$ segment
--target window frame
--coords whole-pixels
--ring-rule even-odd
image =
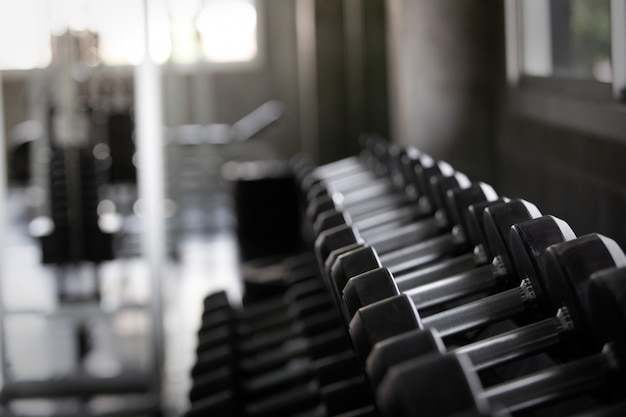
[[[506,71],[509,94],[509,107],[515,115],[586,132],[626,143],[626,0],[611,0],[611,32],[613,80],[610,84],[593,80],[565,78],[556,76],[531,76],[522,73],[522,30],[520,5],[522,0],[505,0],[505,27]]]

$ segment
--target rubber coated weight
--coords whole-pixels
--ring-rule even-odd
[[[594,329],[598,326],[603,326],[607,321],[626,328],[626,322],[614,313],[620,310],[613,307],[603,307],[602,302],[588,307],[586,297],[570,304],[562,304],[561,298],[551,299],[546,295],[538,296],[536,321],[525,326],[458,348],[454,352],[468,354],[475,370],[481,370],[521,358],[557,345],[562,346],[560,358],[578,357],[596,351],[603,341],[594,343],[593,338]],[[446,353],[445,345],[436,330],[429,329],[409,332],[386,340],[375,345],[367,361],[367,372],[373,385],[378,384],[388,369],[396,364],[421,356],[433,353]],[[573,269],[565,279],[574,286],[586,288],[589,282],[588,277],[593,271],[589,269]],[[518,267],[520,275],[539,283],[538,275],[546,275],[544,266],[525,264]],[[532,221],[515,226],[511,236],[521,240],[524,234],[538,226],[538,222]],[[592,250],[600,243],[587,239],[587,247],[578,246],[579,251]],[[615,298],[605,294],[603,298],[605,302],[610,304]],[[605,258],[596,260],[607,264],[618,261]],[[607,320],[607,315],[613,315],[612,320]],[[530,246],[531,239],[525,245]],[[544,230],[549,233],[550,227]],[[619,331],[612,331],[614,335]],[[562,353],[567,350],[567,354]]]
[[[493,229],[485,233],[489,235],[492,242],[491,246],[498,250],[506,248],[506,244],[502,241],[508,238],[508,228],[514,223],[538,217],[540,216],[538,209],[533,205],[522,200],[516,200],[504,204],[491,207],[488,216],[498,220],[493,220],[483,226]],[[333,263],[328,274],[331,284],[331,288],[339,294],[341,294],[345,286],[350,279],[360,274],[384,265],[379,261],[377,266],[368,268],[354,268],[352,264],[358,265],[363,264],[363,258],[356,258],[356,253],[363,257],[357,249],[352,251],[343,253],[335,253],[337,259],[333,262],[333,255],[330,256],[326,266],[332,262]],[[369,256],[372,257],[372,250],[369,248]],[[360,252],[366,252],[360,249]],[[505,254],[501,257],[505,258]]]
[[[579,276],[584,275],[583,271],[574,271],[574,264],[563,265],[564,259],[580,251],[580,245],[595,246],[602,261],[610,260],[621,265],[618,270],[593,274],[588,281],[587,292],[591,311],[601,312],[595,319],[604,326],[593,327],[592,337],[596,345],[602,346],[596,353],[485,389],[484,390],[469,358],[464,355],[450,354],[434,357],[430,356],[407,361],[391,368],[381,383],[377,393],[377,401],[383,416],[415,416],[413,409],[418,405],[423,408],[420,415],[441,416],[472,409],[483,410],[493,404],[515,413],[547,402],[566,398],[602,387],[604,396],[620,398],[626,385],[626,371],[623,364],[626,357],[626,328],[624,322],[626,303],[624,253],[617,250],[613,241],[598,235],[592,235],[553,246],[545,255],[548,272],[559,271]],[[447,382],[437,385],[429,376],[436,375],[446,371]],[[447,389],[450,385],[457,386],[460,391],[473,394],[462,397],[456,396]],[[398,390],[406,384],[410,384],[410,392]],[[589,263],[581,262],[589,269],[595,269]],[[601,253],[603,247],[606,253]]]
[[[324,260],[324,256],[330,252],[324,264],[327,276],[330,281],[330,288],[340,310],[344,308],[341,299],[341,292],[349,278],[382,266],[379,254],[383,258],[392,254],[380,250],[381,240],[369,242],[379,250],[356,243],[345,245],[347,239],[343,239],[343,235],[349,235],[356,241],[360,240],[360,236],[354,229],[347,226],[341,226],[322,233],[316,240],[316,251],[320,263]],[[453,226],[449,225],[443,228],[443,224],[435,215],[432,219],[428,219],[406,226],[413,228],[409,230],[410,240],[418,243],[406,249],[398,249],[397,253],[401,253],[404,259],[411,259],[405,262],[396,260],[398,269],[416,267],[436,260],[441,251],[432,251],[433,240],[427,243],[422,241]],[[448,183],[450,187],[455,185],[460,186],[465,183],[462,177],[454,176],[455,180]],[[444,246],[450,246],[452,235],[441,237],[440,244]],[[334,270],[341,270],[342,274],[341,282],[336,281]],[[394,242],[399,248],[409,242]],[[393,242],[393,234],[389,234],[388,240]],[[491,187],[485,186],[477,186],[482,189]],[[441,183],[434,181],[434,187]],[[421,251],[427,252],[420,255]],[[394,263],[388,259],[388,263]]]
[[[410,326],[415,325],[414,329],[433,327],[437,329],[445,336],[461,333],[482,326],[527,312],[534,305],[536,298],[532,284],[514,270],[505,270],[506,274],[493,273],[491,284],[482,287],[483,291],[494,287],[493,278],[500,280],[505,277],[508,284],[518,280],[519,286],[487,297],[424,317],[419,314],[414,301],[405,293],[360,309],[350,322],[350,331],[356,351],[364,361],[374,345],[385,338],[405,332]],[[538,248],[542,246],[544,253],[548,246],[574,238],[574,234],[566,224],[551,217],[544,217],[530,222],[529,232],[526,237],[534,243],[530,245]],[[533,227],[540,223],[552,233],[532,234]],[[391,323],[381,323],[379,317],[392,314],[395,318]],[[539,250],[528,256],[537,257],[537,263],[541,265],[543,253]],[[453,291],[458,281],[453,280],[449,290]],[[491,239],[500,234],[490,233]],[[397,309],[401,309],[406,315],[398,313]],[[503,205],[507,212],[510,206]],[[486,218],[492,215],[486,212]],[[412,313],[416,317],[409,317]]]
[[[390,297],[423,285],[430,284],[444,278],[470,270],[485,264],[487,260],[483,249],[488,245],[482,241],[474,242],[475,253],[460,256],[433,263],[406,272],[402,272],[396,276],[387,268],[380,268],[365,272],[350,279],[342,290],[343,298],[350,316],[354,315],[359,308]],[[431,307],[441,302],[447,302],[452,300],[451,293],[449,293],[440,301],[435,297],[428,297],[424,294],[422,304],[417,308]],[[461,237],[458,250],[462,251],[467,249],[467,238]],[[462,224],[461,235],[467,237],[468,224]],[[467,191],[474,192],[472,188],[464,190],[457,190],[450,195],[460,194]],[[503,200],[494,200],[486,203],[500,204]],[[484,208],[490,205],[485,203]],[[427,256],[426,252],[421,256]]]
[[[359,229],[354,231],[371,245],[377,248],[380,255],[411,244],[415,244],[427,238],[449,230],[452,226],[447,220],[444,208],[438,206],[439,214],[418,221],[380,232],[376,235],[363,235]],[[359,243],[355,240],[346,244],[337,234],[342,228],[336,227],[320,233],[315,242],[315,249],[319,260],[326,263],[330,253],[334,251],[338,253],[350,243]],[[432,188],[444,187],[437,193],[443,193],[456,188],[467,188],[471,185],[464,175],[458,173],[443,182],[436,182]],[[345,228],[352,228],[346,224]]]

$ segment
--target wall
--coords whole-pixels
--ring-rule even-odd
[[[299,86],[303,150],[319,163],[325,163],[355,154],[359,151],[359,135],[363,132],[373,132],[388,136],[388,102],[386,48],[385,38],[387,21],[383,0],[297,0]]]
[[[399,143],[413,145],[437,158],[446,160],[475,179],[490,181],[493,177],[493,150],[500,76],[503,67],[501,29],[502,1],[467,0],[462,2],[451,0],[387,0],[390,80],[390,104],[392,136]]]
[[[567,221],[578,235],[594,232],[602,233],[617,240],[622,247],[626,246],[626,141],[621,142],[571,129],[509,114],[498,142],[498,154],[500,178],[499,189],[511,196],[523,197],[535,203],[543,213],[556,215]]]

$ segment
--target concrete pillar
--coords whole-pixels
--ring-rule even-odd
[[[491,174],[491,160],[493,136],[493,113],[494,78],[498,72],[494,62],[501,54],[493,47],[497,44],[497,22],[502,21],[501,8],[493,1],[471,0],[460,2],[452,0],[387,0],[390,82],[390,106],[393,137],[400,143],[413,145],[437,158],[445,159],[477,179],[488,179]]]

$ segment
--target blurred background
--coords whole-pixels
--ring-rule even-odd
[[[202,299],[211,289],[226,288],[234,302],[242,297],[241,261],[254,256],[257,248],[241,244],[242,222],[251,211],[258,217],[281,197],[265,194],[268,204],[244,205],[237,185],[257,176],[283,178],[286,160],[303,153],[319,165],[358,153],[360,133],[374,133],[396,143],[412,146],[450,163],[473,178],[490,182],[504,195],[524,197],[569,222],[580,235],[596,230],[626,244],[626,12],[623,0],[438,0],[19,0],[0,0],[0,256],[0,306],[1,414],[21,416],[178,415],[184,408]],[[289,231],[274,230],[276,247],[289,241]]]

